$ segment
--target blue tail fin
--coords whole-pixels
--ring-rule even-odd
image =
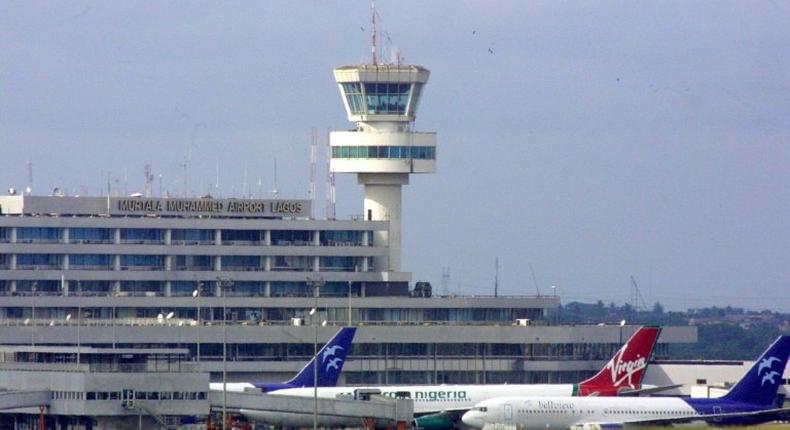
[[[790,353],[790,336],[780,336],[762,355],[748,372],[741,379],[723,398],[728,400],[752,403],[762,405],[769,405],[774,402]]]
[[[346,355],[350,352],[356,329],[355,327],[344,327],[323,347],[311,361],[307,363],[297,375],[292,379],[284,383],[297,387],[313,387],[315,382],[314,377],[314,366],[316,366],[318,371],[318,376],[317,380],[318,386],[335,386],[346,359]]]

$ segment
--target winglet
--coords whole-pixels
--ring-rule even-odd
[[[779,385],[782,381],[782,377],[790,354],[790,336],[785,335],[776,339],[760,357],[750,369],[723,398],[728,400],[746,402],[764,406],[772,404],[775,399]]]
[[[311,361],[306,364],[294,378],[283,383],[295,387],[313,387],[315,382],[314,374],[313,372],[316,359],[318,359],[317,365],[318,373],[317,383],[320,387],[336,386],[340,373],[346,360],[346,356],[350,351],[355,333],[356,327],[342,327],[332,339],[330,339]]]
[[[660,327],[645,326],[638,329],[604,367],[594,376],[584,381],[579,384],[578,395],[583,396],[595,395],[606,396],[618,395],[620,391],[639,389],[652,352],[661,331]]]

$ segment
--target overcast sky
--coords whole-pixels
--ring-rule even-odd
[[[719,304],[790,311],[790,202],[790,3],[783,1],[572,2],[550,1],[432,1],[378,0],[384,55],[397,47],[408,62],[426,66],[432,73],[415,125],[418,130],[438,132],[438,173],[413,176],[404,193],[404,266],[418,280],[428,280],[442,292],[442,270],[449,267],[448,293],[492,294],[495,256],[500,259],[500,293],[535,294],[530,264],[542,293],[550,293],[554,284],[564,300],[627,302],[632,274],[648,307],[658,300],[672,310]],[[365,1],[134,2],[0,0],[0,188],[27,186],[27,161],[33,162],[35,194],[49,194],[55,186],[79,195],[98,195],[109,180],[114,192],[142,191],[144,166],[149,163],[171,195],[184,193],[183,163],[192,142],[188,192],[240,196],[246,183],[249,194],[271,196],[276,158],[281,196],[305,198],[308,186],[310,127],[350,129],[331,73],[332,67],[369,61],[369,3]],[[362,213],[362,192],[353,175],[338,177],[338,216]],[[323,216],[323,180],[316,213]],[[219,164],[219,192],[213,189]]]

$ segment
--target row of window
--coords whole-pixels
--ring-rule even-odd
[[[456,323],[496,322],[509,325],[515,319],[528,315],[537,321],[541,318],[542,310],[529,308],[487,309],[450,309],[451,313],[463,315],[463,319],[452,321],[446,319],[447,309],[401,308],[398,313],[407,319],[381,319],[380,308],[352,307],[351,314],[352,320],[369,324],[382,323],[393,323],[418,325],[429,322],[452,324]],[[196,300],[188,307],[82,307],[82,318],[86,320],[105,320],[131,318],[156,318],[160,314],[174,313],[174,319],[197,320],[197,305],[201,304],[201,321],[222,320],[222,306],[211,306],[206,302],[200,303]],[[549,344],[552,346],[509,344],[496,345],[485,351],[485,355],[510,356],[546,356],[567,355],[584,356],[593,359],[604,359],[610,357],[616,344],[581,343],[577,344]],[[307,318],[310,308],[284,307],[227,307],[227,318],[232,321],[255,322],[267,321],[278,322],[289,322],[294,318]],[[62,320],[69,314],[76,316],[78,311],[76,307],[38,308],[11,306],[0,308],[0,319],[24,319],[29,318]],[[320,291],[321,297],[347,297],[350,287],[352,296],[357,296],[361,290],[358,283],[349,284],[345,282],[327,282]],[[390,352],[397,355],[428,355],[432,353],[425,344],[389,344]],[[483,350],[472,344],[444,344],[446,354],[473,356],[483,354]],[[344,304],[337,307],[320,308],[321,319],[340,322],[348,320],[348,309]],[[240,295],[244,290],[259,296],[265,287],[261,282],[235,282],[229,295]],[[301,288],[312,295],[312,289],[304,283],[272,282],[270,289]],[[191,282],[172,282],[172,288],[183,292],[182,296],[189,296],[199,287]],[[213,285],[201,287],[203,297],[212,297],[216,291]],[[145,281],[133,281],[132,286],[124,283],[123,288],[152,287]],[[366,354],[375,355],[383,352],[373,349],[361,351]],[[86,287],[72,284],[70,288],[72,292]],[[89,281],[94,284],[104,281]],[[111,283],[106,283],[105,287],[109,288]]]
[[[362,246],[366,239],[368,244],[373,245],[373,231],[342,230],[330,231],[318,231],[318,243],[322,246]],[[58,243],[63,241],[65,228],[35,227],[16,227],[16,241],[20,243]],[[131,244],[137,243],[154,244],[165,244],[166,229],[144,228],[120,228],[119,231],[120,243]],[[115,228],[69,228],[69,243],[93,243],[110,244],[115,243]],[[217,239],[217,230],[209,229],[170,229],[171,244],[215,244]],[[219,231],[219,242],[224,245],[241,244],[264,244],[266,240],[266,230],[224,229]],[[272,245],[311,245],[314,241],[315,230],[270,230],[270,240]],[[11,240],[11,227],[0,227],[0,241],[7,242]]]
[[[172,270],[179,271],[214,271],[214,259],[219,258],[222,270],[239,271],[260,271],[264,269],[265,256],[191,256],[178,255],[174,258]],[[20,270],[35,269],[64,269],[64,254],[16,254],[16,268]],[[69,254],[69,269],[74,270],[113,270],[116,255],[104,254]],[[120,270],[165,270],[165,255],[120,255]],[[365,257],[339,256],[318,256],[320,271],[361,271],[364,266]],[[273,256],[272,271],[313,271],[315,256]],[[0,268],[11,268],[11,254],[0,254]]]
[[[122,400],[122,392],[118,391],[109,391],[111,392],[102,391],[96,392],[92,391],[88,392],[72,391],[53,391],[52,396],[53,400],[86,400],[90,401],[97,400]],[[136,391],[134,394],[134,400],[207,400],[207,392],[158,392],[154,391],[150,392],[140,391]]]
[[[433,146],[332,146],[332,158],[350,158],[355,159],[359,158],[378,159],[423,159],[434,160],[436,157],[436,148]]]

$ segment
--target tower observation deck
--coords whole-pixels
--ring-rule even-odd
[[[423,89],[431,73],[427,69],[414,65],[368,64],[341,67],[334,69],[335,79],[339,87],[349,121],[356,123],[356,130],[332,132],[330,136],[331,153],[330,170],[336,173],[356,173],[358,181],[364,188],[364,217],[368,220],[384,220],[389,222],[389,230],[374,233],[374,246],[388,246],[390,254],[374,259],[375,271],[401,271],[401,187],[409,183],[409,175],[413,173],[434,173],[436,169],[436,132],[416,132],[411,130]]]

